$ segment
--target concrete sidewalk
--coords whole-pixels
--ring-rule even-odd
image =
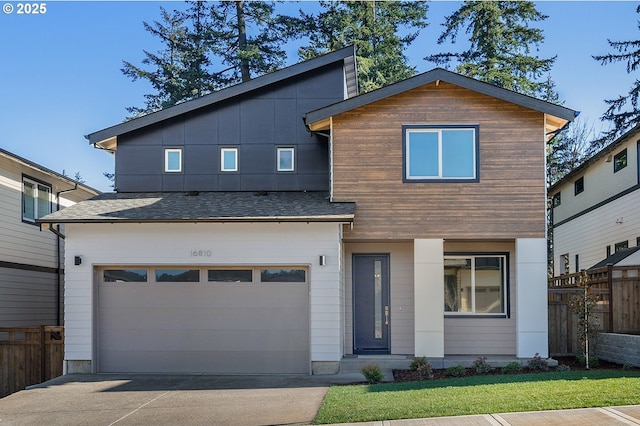
[[[0,426],[21,425],[241,425],[251,426],[311,424],[330,385],[363,381],[360,374],[321,376],[291,375],[267,376],[151,375],[70,375],[61,377],[0,399]],[[640,425],[640,406],[627,406],[523,413],[512,413],[355,423],[362,426],[473,425],[530,426],[545,425]]]

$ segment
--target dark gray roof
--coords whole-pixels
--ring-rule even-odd
[[[307,113],[305,119],[307,124],[317,122],[347,111],[390,97],[435,81],[443,81],[525,107],[531,109],[552,115],[565,120],[572,121],[579,113],[568,108],[505,89],[440,68],[429,71],[391,85]]]
[[[609,256],[605,259],[592,266],[592,267],[588,269],[596,269],[604,267],[610,264],[615,265],[637,251],[640,250],[640,246],[636,246],[631,248],[619,251]]]
[[[352,96],[357,94],[357,85],[355,67],[355,46],[349,46],[304,62],[299,63],[253,79],[174,106],[157,112],[97,131],[86,136],[90,143],[94,144],[113,137],[154,124],[167,119],[175,117],[218,102],[241,95],[290,78],[335,62],[344,61],[347,72],[348,95]]]
[[[324,192],[266,192],[262,193],[246,192],[166,192],[164,193],[105,193],[46,216],[38,220],[39,223],[89,223],[160,222],[210,222],[257,221],[352,222],[354,217],[355,203],[333,203],[329,201],[329,194]]]
[[[27,166],[40,171],[44,173],[66,181],[72,185],[78,185],[78,187],[83,189],[88,192],[96,194],[100,194],[100,191],[80,182],[62,174],[45,167],[34,162],[19,156],[4,149],[0,148],[0,155],[10,158]]]
[[[595,162],[597,162],[616,149],[630,137],[640,130],[640,123],[629,130],[586,160],[578,167],[566,175],[560,180],[550,187],[548,191],[550,195],[554,192],[561,186],[568,181],[572,181],[585,171],[589,166]]]

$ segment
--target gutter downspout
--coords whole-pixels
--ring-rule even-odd
[[[57,247],[56,250],[56,269],[57,273],[56,292],[56,325],[61,326],[61,300],[62,278],[62,268],[60,267],[61,257],[61,239],[65,239],[63,235],[60,231],[60,225],[58,224],[54,230],[51,223],[48,229],[57,235],[56,242]],[[60,210],[60,194],[74,191],[78,189],[78,184],[77,182],[73,188],[56,192],[56,211]]]

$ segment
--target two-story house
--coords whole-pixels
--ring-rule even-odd
[[[345,355],[425,355],[435,362],[456,355],[503,355],[515,359],[547,354],[545,202],[545,141],[576,116],[574,111],[439,69],[358,97],[354,50],[348,47],[156,113],[90,134],[89,142],[116,154],[116,193],[105,194],[44,218],[43,223],[66,224],[66,372],[333,373]]]
[[[35,220],[51,213],[98,194],[96,190],[58,173],[0,148],[0,327],[26,327],[44,325],[61,325],[63,320],[64,241],[52,232],[41,232]]]
[[[636,255],[630,250],[640,246],[640,214],[638,210],[640,203],[640,168],[638,159],[640,152],[640,126],[635,126],[613,142],[595,154],[549,189],[552,209],[554,276],[571,273],[590,268],[599,263],[613,261],[619,264],[637,265],[640,261],[640,252]],[[616,257],[604,260],[619,253]],[[637,256],[630,259],[628,255]]]

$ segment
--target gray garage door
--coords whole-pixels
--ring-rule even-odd
[[[172,268],[141,267],[124,269],[106,268],[98,270],[97,364],[99,372],[182,373],[309,373],[309,297],[307,271],[301,268],[246,268],[242,269]]]

